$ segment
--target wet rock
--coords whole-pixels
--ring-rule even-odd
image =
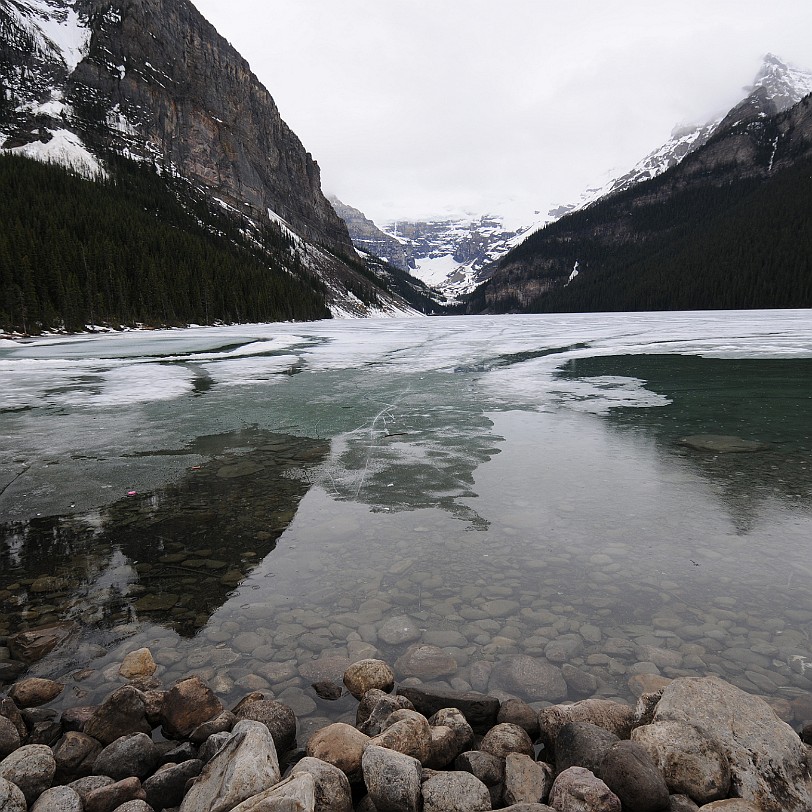
[[[8,647],[14,659],[29,664],[39,661],[69,637],[78,628],[74,622],[60,622],[17,633],[8,638]]]
[[[404,709],[415,710],[413,703],[403,696],[393,696],[377,689],[373,689],[366,693],[358,706],[356,714],[356,727],[368,736],[378,735],[382,731],[388,717],[396,710]]]
[[[327,701],[334,701],[340,699],[343,693],[342,689],[338,684],[328,681],[320,681],[312,684],[311,686],[319,697]]]
[[[497,722],[515,724],[521,727],[527,732],[531,739],[535,740],[539,735],[538,712],[521,699],[509,699],[501,703],[497,717]]]
[[[571,767],[559,774],[556,778],[551,789],[548,803],[558,812],[621,812],[621,803],[619,799],[602,780],[593,775],[589,770],[579,767]]]
[[[769,445],[759,441],[751,440],[730,435],[722,435],[706,434],[704,435],[693,435],[684,437],[679,440],[679,444],[693,450],[709,452],[720,454],[737,453],[750,453],[768,450]]]
[[[250,720],[242,720],[235,726],[226,743],[205,766],[200,776],[187,793],[180,807],[180,812],[227,812],[243,801],[266,790],[280,781],[281,775],[275,746],[269,729],[261,723]]]
[[[143,733],[136,733],[121,737],[104,748],[98,756],[92,769],[95,774],[106,775],[116,780],[134,776],[142,780],[152,772],[159,763],[159,753],[155,744],[149,736]]]
[[[561,727],[555,740],[555,764],[557,772],[562,772],[570,767],[577,766],[584,767],[600,778],[601,774],[601,765],[606,754],[619,740],[618,736],[611,732],[592,724],[583,722],[568,722]]]
[[[237,716],[229,711],[225,710],[215,717],[199,725],[191,731],[188,737],[190,741],[196,744],[201,744],[214,733],[230,732],[238,720]]]
[[[52,750],[57,765],[56,776],[59,781],[66,782],[89,775],[98,756],[102,751],[102,746],[99,741],[83,733],[74,731],[67,731]]]
[[[557,705],[543,708],[539,713],[540,739],[549,753],[554,756],[556,738],[562,726],[568,722],[589,722],[610,731],[622,739],[628,739],[635,722],[635,710],[630,706],[610,700],[591,698],[568,705]]]
[[[46,790],[37,800],[31,808],[31,812],[83,812],[84,806],[79,794],[72,788],[65,786],[57,786]],[[0,809],[5,809],[1,803]]]
[[[136,732],[151,733],[152,728],[146,718],[145,705],[142,693],[131,686],[124,686],[111,693],[85,724],[84,732],[106,745],[125,735]]]
[[[580,696],[590,696],[594,694],[598,687],[598,680],[594,675],[565,662],[561,667],[561,671],[570,692],[575,695]]]
[[[0,762],[0,777],[17,785],[22,792],[28,804],[32,804],[46,789],[50,788],[56,772],[56,762],[50,748],[44,745],[24,745],[16,750]]]
[[[201,774],[204,764],[200,759],[192,759],[184,762],[163,768],[148,778],[143,783],[143,788],[146,795],[146,801],[157,810],[163,807],[172,807],[179,806],[183,799],[187,782]]]
[[[481,750],[501,758],[505,757],[510,753],[518,753],[530,756],[534,754],[533,743],[526,731],[522,728],[516,725],[508,723],[499,723],[485,734],[480,745]]]
[[[473,691],[461,692],[433,689],[429,687],[412,687],[400,686],[397,691],[398,695],[407,698],[417,711],[428,717],[445,708],[456,708],[461,711],[472,728],[478,732],[485,732],[496,724],[500,706],[498,698]]]
[[[8,695],[19,708],[29,708],[42,705],[56,698],[64,688],[63,684],[47,679],[32,677],[16,683],[8,690]]]
[[[417,640],[421,637],[421,633],[416,623],[409,617],[405,615],[401,615],[389,619],[384,622],[378,630],[378,637],[384,642],[390,645],[400,645],[406,643],[410,643]]]
[[[344,684],[353,696],[360,700],[370,689],[377,689],[388,693],[394,686],[395,674],[386,662],[376,659],[365,659],[352,664],[346,671],[343,678]]]
[[[455,674],[458,669],[458,664],[450,655],[438,647],[426,644],[413,644],[395,661],[395,667],[399,673],[407,677],[416,677],[422,680],[430,680]]]
[[[423,806],[423,812],[478,812],[492,809],[490,795],[486,786],[471,773],[463,772],[437,772],[425,781],[422,786]]]
[[[397,710],[390,715],[381,733],[370,740],[370,744],[390,749],[416,758],[422,764],[426,764],[431,754],[431,734],[427,719],[416,711],[404,710]]]
[[[195,728],[223,712],[223,706],[208,686],[198,677],[194,676],[177,682],[165,696],[162,713],[162,726],[170,738],[185,738]]]
[[[132,777],[95,789],[88,793],[84,800],[85,812],[111,812],[127,802],[135,800],[143,800],[145,796],[139,778]]]
[[[459,755],[454,763],[454,769],[472,773],[489,788],[504,781],[505,759],[483,751],[467,751]]]
[[[0,716],[0,759],[4,758],[19,747],[21,744],[21,739],[18,731],[14,724],[7,718]]]
[[[565,634],[557,637],[546,645],[544,651],[544,655],[549,662],[559,663],[563,663],[567,662],[580,653],[583,648],[583,638],[577,634]]]
[[[601,764],[601,776],[603,781],[620,799],[624,812],[658,812],[669,809],[669,792],[660,770],[641,745],[632,741],[619,741],[609,750]]]
[[[62,733],[62,727],[58,717],[50,720],[38,722],[31,727],[29,734],[26,740],[26,744],[42,744],[51,746],[57,742]]]
[[[334,723],[314,733],[307,742],[306,752],[309,757],[320,759],[340,769],[348,778],[350,782],[360,781],[362,776],[362,769],[361,762],[364,749],[372,739],[346,723]]]
[[[700,806],[727,797],[731,782],[730,766],[727,758],[709,735],[695,726],[680,722],[657,722],[636,728],[631,734],[632,740],[644,748],[661,772],[671,793],[687,795]]]
[[[315,812],[352,812],[352,794],[350,784],[345,774],[335,766],[316,758],[305,757],[301,759],[291,771],[292,777],[301,773],[307,773],[313,777],[315,788]]]
[[[684,722],[699,727],[715,741],[730,763],[732,783],[739,797],[761,806],[764,812],[800,812],[808,809],[812,787],[806,769],[802,742],[790,726],[779,720],[767,703],[715,677],[693,678],[678,678],[666,687],[655,712],[655,722],[670,721]]]
[[[149,677],[156,671],[157,667],[150,650],[147,648],[142,648],[127,654],[119,668],[119,674],[126,679],[134,679],[142,677]]]
[[[531,757],[516,753],[510,753],[506,756],[505,763],[504,792],[503,796],[505,804],[528,803],[537,803],[545,801],[548,797],[554,780],[553,770],[549,765],[534,761]]]
[[[286,753],[294,745],[296,738],[296,717],[292,709],[283,703],[275,700],[262,699],[251,702],[240,703],[235,710],[235,716],[240,720],[248,719],[265,724],[273,737],[277,752],[281,754]]]
[[[422,769],[419,761],[407,755],[371,744],[364,751],[362,761],[363,778],[368,790],[369,795],[377,812],[419,812],[421,805],[421,779]]]
[[[351,664],[349,657],[338,654],[325,654],[314,660],[305,660],[299,664],[298,672],[301,677],[308,682],[329,681],[342,681],[344,673]]]
[[[503,692],[520,697],[525,696],[531,701],[545,701],[554,702],[564,699],[567,695],[567,685],[559,668],[546,660],[523,655],[517,655],[508,657],[496,664],[491,672],[489,683],[489,691]]]
[[[27,812],[28,806],[24,795],[17,785],[1,777],[0,778],[0,809],[4,812]]]

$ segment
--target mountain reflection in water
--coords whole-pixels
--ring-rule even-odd
[[[225,601],[229,594],[270,551],[295,515],[298,504],[310,486],[307,471],[325,460],[330,445],[324,441],[256,431],[202,439],[200,445],[222,449],[251,442],[251,450],[222,452],[209,461],[192,467],[182,479],[154,492],[129,496],[93,514],[39,518],[0,525],[0,599],[5,608],[2,624],[3,634],[62,620],[109,627],[142,617],[171,627],[183,636],[192,636]]]

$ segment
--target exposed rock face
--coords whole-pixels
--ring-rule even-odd
[[[116,0],[76,0],[80,18],[88,20],[91,32],[88,53],[69,77],[66,97],[84,116],[88,143],[124,148],[175,169],[233,207],[266,217],[269,208],[303,237],[339,253],[354,254],[346,228],[321,192],[319,167],[282,119],[270,94],[251,71],[249,65],[188,0]],[[99,114],[98,105],[102,105],[104,126],[98,126]]]
[[[405,270],[409,269],[405,247],[399,240],[379,229],[372,220],[368,219],[363,212],[344,203],[336,197],[330,195],[329,200],[336,212],[343,220],[347,226],[353,244],[359,249],[386,260],[396,267]]]

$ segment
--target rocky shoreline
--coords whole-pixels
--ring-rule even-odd
[[[53,709],[65,686],[53,680],[33,676],[14,683],[0,700],[0,804],[2,812],[313,812],[469,812],[488,810],[583,812],[690,812],[809,812],[812,808],[812,722],[807,721],[799,733],[779,718],[767,702],[716,677],[679,677],[641,695],[635,707],[612,699],[591,698],[568,704],[538,703],[423,684],[396,684],[394,670],[380,659],[363,659],[349,666],[341,684],[325,681],[314,683],[311,689],[327,701],[351,694],[357,701],[354,725],[338,721],[308,732],[298,726],[295,711],[268,692],[252,691],[227,711],[210,687],[196,675],[162,688],[153,677],[157,666],[148,648],[128,652],[118,671],[129,683],[114,690],[100,705]]]

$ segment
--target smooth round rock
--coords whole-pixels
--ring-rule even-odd
[[[416,623],[409,617],[405,615],[401,615],[389,619],[384,622],[378,630],[378,637],[384,642],[390,645],[398,645],[415,641],[421,637],[421,633]]]
[[[8,691],[8,695],[18,707],[23,708],[37,707],[53,700],[61,693],[64,688],[63,684],[49,679],[30,677],[14,684]]]
[[[83,733],[74,731],[67,731],[52,749],[57,766],[57,778],[61,781],[67,781],[88,775],[92,772],[96,759],[102,751],[102,745],[95,739]]]
[[[0,777],[5,779],[17,785],[25,797],[26,801],[30,806],[46,789],[50,788],[56,772],[56,762],[50,747],[43,745],[24,745],[13,752],[0,763]]]
[[[370,742],[370,738],[353,727],[344,723],[334,723],[314,733],[308,740],[306,752],[309,757],[320,759],[338,768],[346,775],[350,782],[360,781],[362,777],[362,757],[365,746]]]
[[[135,733],[118,739],[103,749],[96,759],[92,769],[95,774],[106,775],[116,780],[134,776],[142,780],[152,773],[159,761],[159,753],[155,744],[150,737],[143,733]]]
[[[251,720],[263,723],[270,730],[278,754],[284,754],[294,745],[296,738],[296,716],[292,709],[284,703],[274,700],[261,699],[252,702],[240,703],[233,714],[240,720]]]
[[[388,664],[381,660],[375,659],[365,659],[352,664],[345,672],[343,679],[344,684],[353,696],[359,700],[371,689],[377,689],[388,693],[394,686],[395,677],[394,673]]]
[[[553,783],[554,777],[552,767],[542,762],[537,762],[529,756],[517,753],[510,753],[506,756],[505,763],[504,790],[503,795],[505,803],[509,804],[524,803],[539,803],[547,799]]]
[[[510,753],[518,753],[530,756],[534,754],[533,743],[526,731],[517,725],[509,723],[499,723],[484,735],[479,749],[503,759]]]
[[[108,745],[122,736],[137,732],[151,734],[152,728],[146,717],[146,708],[143,694],[132,686],[124,686],[108,696],[85,724],[83,732],[99,741],[104,745]]]
[[[398,672],[406,677],[416,677],[422,680],[430,680],[455,674],[458,669],[458,664],[450,655],[438,647],[426,644],[413,644],[396,660],[395,667]]]
[[[559,668],[546,660],[523,655],[514,655],[506,658],[495,665],[491,672],[488,685],[490,691],[501,691],[519,697],[525,697],[531,701],[542,701],[557,702],[567,697],[567,684]]]
[[[147,648],[142,648],[131,652],[126,655],[119,669],[119,674],[126,679],[133,679],[152,676],[157,669],[157,665],[153,658],[151,651]]]
[[[31,808],[31,812],[83,812],[84,806],[79,794],[72,788],[65,786],[57,786],[46,790],[37,800]],[[6,810],[1,803],[0,809]]]
[[[390,749],[416,758],[422,764],[426,764],[431,754],[431,734],[429,724],[425,717],[415,711],[405,710],[397,710],[391,714],[381,733],[370,740],[370,744]]]

